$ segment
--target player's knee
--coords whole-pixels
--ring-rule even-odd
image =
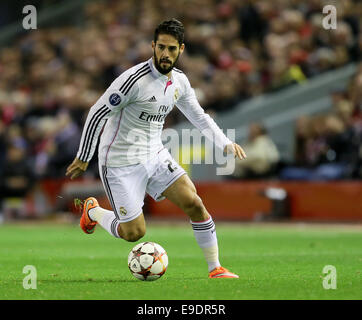
[[[135,242],[142,238],[145,234],[145,232],[146,232],[144,228],[139,228],[125,232],[122,234],[122,238],[127,241],[131,242]]]
[[[196,213],[200,212],[200,214],[203,210],[203,203],[200,197],[195,193],[190,196],[184,199],[182,206],[184,211],[188,212],[192,212]]]

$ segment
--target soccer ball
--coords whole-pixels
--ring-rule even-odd
[[[128,266],[133,276],[140,280],[147,281],[153,281],[159,279],[165,272],[168,266],[168,257],[166,251],[159,244],[152,242],[142,242],[144,243],[137,244],[131,251],[128,256]]]

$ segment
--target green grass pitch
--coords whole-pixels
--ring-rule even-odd
[[[0,300],[17,299],[67,299],[176,300],[201,300],[288,299],[294,300],[305,299],[362,299],[362,237],[361,228],[354,228],[339,226],[283,225],[225,224],[216,222],[221,264],[240,275],[240,279],[208,279],[206,264],[189,225],[186,220],[184,224],[160,224],[149,222],[146,236],[141,241],[154,241],[166,248],[169,258],[169,266],[165,276],[151,283],[138,280],[132,276],[127,267],[127,256],[130,250],[136,243],[128,243],[120,239],[115,239],[98,226],[94,235],[85,235],[78,226],[62,224],[31,224],[25,225],[7,224],[0,226]],[[323,268],[327,265],[335,266],[337,273],[337,289],[323,289]],[[27,265],[34,265],[37,271],[37,289],[23,289],[24,274],[22,269]]]

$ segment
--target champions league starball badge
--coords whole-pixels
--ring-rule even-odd
[[[109,101],[112,106],[116,106],[120,104],[121,100],[120,94],[119,96],[117,93],[113,93],[111,96],[110,94]]]

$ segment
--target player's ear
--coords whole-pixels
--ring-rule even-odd
[[[152,39],[152,48],[154,51],[155,47],[155,43]]]
[[[180,54],[182,54],[185,48],[185,44],[183,44],[185,43],[181,44],[180,49]]]

